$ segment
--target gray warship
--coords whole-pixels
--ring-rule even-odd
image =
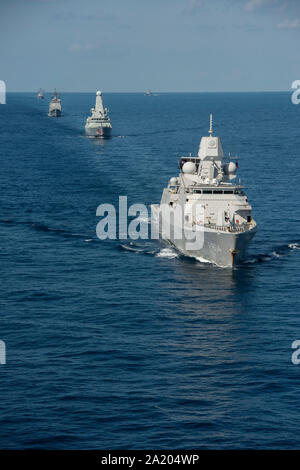
[[[41,87],[40,89],[37,96],[38,99],[44,99],[44,93]]]
[[[248,245],[258,229],[256,223],[252,216],[252,208],[241,184],[235,182],[238,166],[237,157],[234,162],[230,156],[225,160],[220,138],[213,135],[212,120],[212,115],[210,115],[210,123],[209,136],[202,137],[197,156],[182,157],[179,163],[180,172],[178,177],[172,177],[163,192],[160,204],[153,204],[151,207],[153,223],[161,237],[175,247],[185,255],[196,258],[200,261],[207,261],[222,267],[232,267],[240,263],[246,258]],[[198,243],[190,243],[197,238]]]
[[[87,118],[85,127],[85,131],[88,136],[93,137],[105,138],[110,136],[110,133],[112,128],[110,120],[108,114],[108,109],[103,106],[102,94],[101,91],[96,91],[96,103],[94,108],[91,108],[91,115]]]
[[[51,100],[49,106],[48,116],[53,117],[60,117],[62,113],[61,99],[59,97],[55,89]]]

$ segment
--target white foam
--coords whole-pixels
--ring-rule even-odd
[[[291,249],[300,249],[299,245],[296,243],[292,243],[287,246]]]
[[[136,252],[137,250],[131,246],[127,245],[120,244],[122,245],[120,245],[122,248],[123,249],[130,251]]]
[[[176,258],[180,255],[170,248],[165,248],[160,251],[160,252],[156,254],[157,257],[170,258],[168,259]]]
[[[122,249],[136,253],[142,253],[144,250],[141,248],[139,248],[135,247],[135,246],[131,241],[129,245],[123,244],[120,245]]]
[[[196,257],[196,260],[202,263],[212,263],[210,261],[205,259],[205,258],[200,257]]]

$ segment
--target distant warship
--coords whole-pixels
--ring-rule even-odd
[[[108,115],[108,109],[103,106],[102,94],[101,91],[96,91],[96,100],[95,107],[91,109],[91,115],[87,118],[85,126],[85,131],[88,136],[102,138],[109,137],[112,128],[109,116]]]
[[[150,89],[147,89],[145,93],[145,96],[153,96],[153,94]]]
[[[53,117],[60,117],[62,113],[61,100],[58,95],[55,89],[51,100],[49,106],[48,116]]]
[[[40,89],[37,96],[39,100],[40,99],[44,99],[44,94],[42,89],[40,87]]]
[[[181,252],[186,255],[210,262],[222,267],[232,267],[245,259],[249,243],[255,234],[257,227],[251,213],[252,209],[242,186],[233,182],[238,166],[237,161],[223,161],[223,152],[220,138],[213,135],[211,114],[209,136],[202,137],[197,156],[182,157],[179,164],[180,172],[179,177],[172,177],[163,192],[160,204],[151,205],[153,218],[161,237],[169,242]],[[168,207],[173,215],[168,219],[169,230],[164,231],[164,219],[166,212],[162,209]],[[198,234],[200,242],[196,248],[191,247],[191,241]],[[201,210],[196,210],[199,206]]]

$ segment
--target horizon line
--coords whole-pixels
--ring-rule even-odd
[[[291,89],[286,90],[236,90],[202,91],[169,91],[157,90],[151,91],[152,94],[159,93],[279,93],[286,92],[288,93],[292,91]],[[120,93],[145,94],[145,90],[139,91],[108,91],[101,92],[106,93],[116,93],[116,94]],[[38,93],[38,90],[7,90],[7,93]],[[60,90],[59,93],[96,93],[97,90],[87,91],[72,91]],[[53,90],[42,90],[46,93],[53,93]]]

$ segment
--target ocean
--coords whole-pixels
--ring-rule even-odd
[[[0,319],[0,339],[6,343],[6,364],[0,364],[0,449],[287,449],[300,448],[299,409],[300,366],[292,363],[292,341],[300,339],[299,276],[300,246],[299,181],[299,106],[292,105],[289,93],[161,93],[147,98],[141,93],[103,93],[104,103],[109,108],[113,129],[111,138],[103,141],[84,137],[84,122],[95,99],[95,93],[62,93],[63,117],[54,119],[47,116],[50,93],[40,102],[33,93],[8,93],[6,105],[0,105],[1,202],[0,209],[1,314]],[[214,117],[214,134],[220,136],[225,153],[239,156],[239,176],[244,184],[258,228],[246,261],[234,269],[224,269],[181,256],[172,248],[154,240],[99,240],[96,235],[96,208],[103,203],[117,205],[119,196],[128,196],[128,205],[159,203],[163,188],[171,176],[176,176],[179,156],[197,152],[201,136],[208,134],[210,112]]]

